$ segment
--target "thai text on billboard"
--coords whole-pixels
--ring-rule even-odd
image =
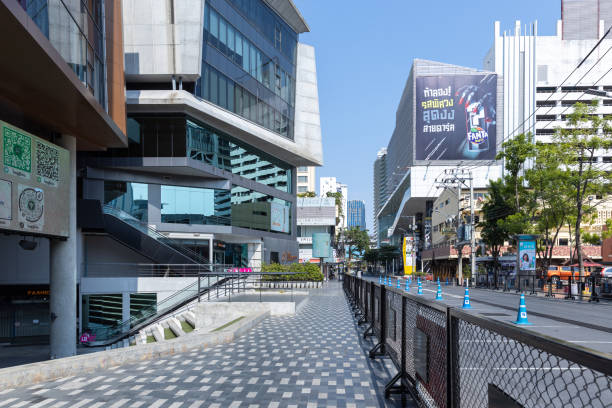
[[[431,161],[442,160],[460,161],[469,160],[494,160],[496,153],[496,126],[497,74],[482,74],[480,75],[460,75],[424,76],[416,78],[416,105],[415,160]]]

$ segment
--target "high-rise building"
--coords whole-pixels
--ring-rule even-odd
[[[348,186],[337,181],[336,177],[321,177],[319,186],[320,190],[320,197],[326,197],[328,192],[331,193],[341,193],[342,197],[342,216],[339,217],[340,222],[338,226],[340,228],[347,228],[347,213],[348,191]]]
[[[311,192],[316,193],[316,176],[315,172],[316,168],[313,166],[298,166],[297,169],[297,194]]]
[[[80,264],[82,236],[77,224],[77,208],[82,192],[77,181],[77,151],[96,151],[127,146],[125,110],[122,33],[122,1],[93,1],[83,2],[0,0],[0,45],[4,58],[0,71],[3,78],[0,95],[0,132],[3,163],[0,181],[0,254],[3,260],[0,277],[0,342],[50,341],[50,357],[59,358],[76,354],[77,313],[78,269]],[[12,320],[12,316],[29,316],[17,322]]]
[[[387,198],[386,189],[387,180],[386,173],[386,162],[387,148],[381,148],[378,152],[373,167],[373,224],[372,233],[374,237],[378,237],[378,222],[377,215]]]
[[[562,29],[560,34],[563,40],[595,40],[601,38],[604,34],[612,25],[612,3],[608,0],[561,0]]]
[[[128,319],[131,302],[156,302],[179,290],[179,281],[151,277],[146,290],[133,288],[126,292],[126,271],[107,264],[154,264],[157,269],[177,264],[206,264],[211,268],[240,267],[260,268],[262,263],[289,263],[298,261],[296,213],[296,167],[322,165],[322,152],[315,56],[314,48],[299,42],[299,35],[310,29],[291,0],[189,0],[157,2],[151,14],[151,0],[129,0],[123,7],[128,147],[80,155],[79,161],[82,178],[83,204],[89,209],[83,223],[81,297],[85,307],[82,317],[84,327],[104,327],[111,321]],[[100,278],[112,275],[114,279],[105,281],[104,294],[115,296],[115,312],[105,308],[100,300]]]
[[[377,186],[386,198],[377,212],[377,244],[401,245],[402,236],[412,233],[412,226],[417,225],[416,238],[421,248],[427,248],[426,237],[430,236],[433,202],[441,190],[439,184],[445,173],[456,170],[458,166],[471,166],[475,187],[487,187],[489,180],[500,177],[500,169],[495,159],[497,140],[501,140],[501,127],[496,126],[498,119],[496,113],[503,94],[502,83],[493,72],[419,59],[415,59],[396,112],[396,126],[386,150],[376,162],[380,168],[374,172],[384,182],[384,186]],[[466,117],[479,131],[473,133],[466,123]]]
[[[362,230],[366,230],[365,209],[365,205],[364,201],[360,200],[349,200],[347,207],[347,228],[358,228]]]

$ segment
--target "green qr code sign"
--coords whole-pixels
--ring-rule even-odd
[[[3,159],[4,165],[29,173],[31,172],[32,161],[31,148],[32,144],[31,137],[5,126],[3,128]]]

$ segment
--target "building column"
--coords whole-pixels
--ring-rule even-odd
[[[50,239],[50,298],[49,302],[50,316],[50,358],[54,359],[76,355],[77,333],[77,317],[76,313],[77,303],[76,295],[77,277],[77,265],[76,178],[76,140],[74,136],[62,135],[58,145],[68,150],[70,158],[68,180],[70,186],[67,200],[69,224],[69,235],[66,240]]]
[[[263,243],[247,243],[248,255],[248,266],[252,268],[256,271],[260,270],[262,265],[262,249]]]

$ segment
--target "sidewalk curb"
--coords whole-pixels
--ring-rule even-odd
[[[218,332],[201,334],[196,331],[188,335],[158,343],[154,343],[91,353],[75,356],[0,369],[0,390],[31,385],[66,377],[95,372],[99,370],[153,359],[198,349],[205,349],[215,345],[229,343],[248,332],[268,316],[270,312],[263,312],[250,315],[224,330]]]

